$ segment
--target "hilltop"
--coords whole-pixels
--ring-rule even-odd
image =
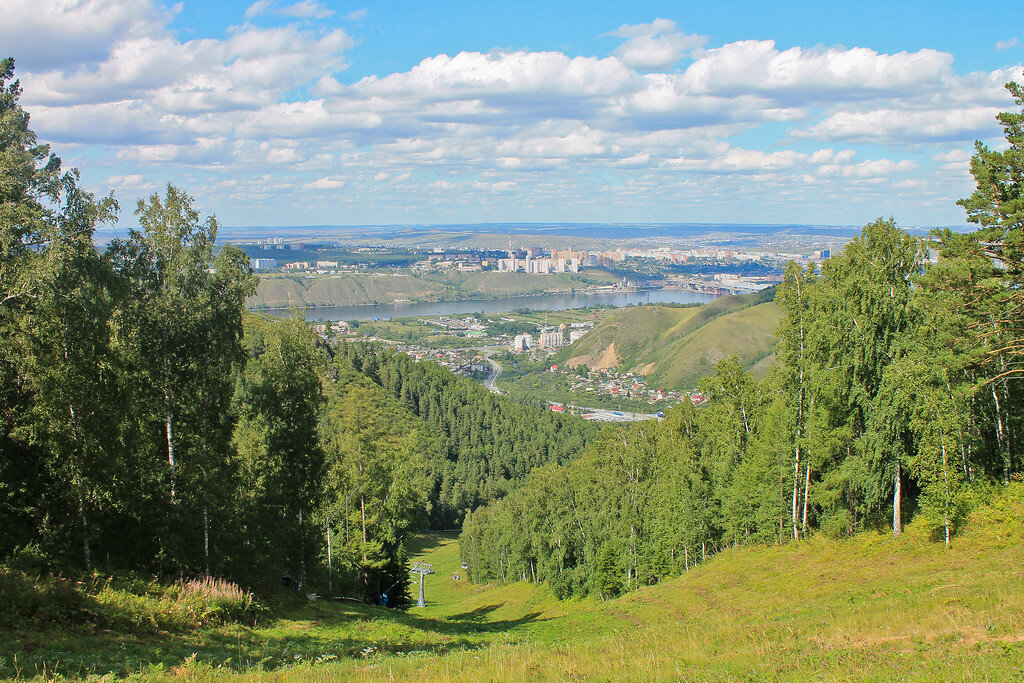
[[[935,541],[924,524],[912,523],[900,539],[870,531],[839,541],[820,535],[804,542],[726,550],[686,574],[613,600],[556,600],[546,587],[522,582],[501,586],[469,584],[462,569],[455,534],[434,533],[416,537],[411,559],[433,563],[436,573],[426,579],[428,606],[403,612],[346,601],[285,608],[257,627],[230,625],[181,634],[130,634],[62,628],[0,632],[0,676],[41,674],[179,676],[297,679],[317,678],[478,680],[539,678],[652,679],[687,677],[737,679],[953,679],[977,676],[993,679],[1015,679],[1024,668],[1024,591],[1020,569],[1024,558],[1024,486],[1014,484],[978,507],[948,551]]]
[[[397,273],[305,276],[271,275],[261,277],[256,293],[247,299],[246,305],[251,308],[282,308],[294,305],[302,307],[361,305],[391,303],[397,300],[416,301],[473,299],[480,300],[542,294],[549,291],[565,291],[582,290],[594,285],[606,285],[617,281],[619,277],[600,269],[589,269],[586,273],[541,275],[521,273],[483,272],[466,273],[456,272],[411,274]]]
[[[691,389],[703,377],[709,375],[720,360],[736,355],[744,369],[752,369],[757,373],[771,363],[773,350],[777,340],[774,333],[783,314],[773,300],[774,289],[754,294],[722,297],[700,307],[675,307],[651,305],[625,308],[609,316],[584,337],[560,352],[554,360],[572,367],[583,365],[596,369],[616,367],[648,376],[655,385],[668,388]]]

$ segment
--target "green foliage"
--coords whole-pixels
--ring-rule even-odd
[[[697,411],[687,404],[669,413],[661,424],[625,427],[591,444],[577,461],[535,469],[522,487],[468,516],[462,534],[464,551],[476,581],[545,580],[562,596],[572,593],[607,597],[675,575],[729,547],[805,538],[816,529],[835,537],[891,526],[895,536],[915,509],[930,537],[949,545],[963,525],[979,487],[1000,474],[1007,483],[1020,459],[1017,441],[1019,394],[970,342],[977,289],[963,286],[993,264],[984,262],[970,239],[954,240],[937,264],[925,264],[922,244],[887,219],[868,224],[843,252],[825,262],[820,275],[791,263],[775,300],[785,315],[778,331],[777,367],[758,384],[735,357],[721,362],[698,386],[709,401]]]
[[[430,482],[430,525],[435,528],[448,528],[459,524],[467,511],[503,496],[536,467],[551,462],[566,462],[575,456],[600,430],[599,425],[549,411],[545,405],[519,404],[494,395],[475,382],[455,376],[435,363],[418,363],[406,355],[366,344],[342,343],[337,352],[348,358],[352,368],[371,378],[426,423],[438,439],[438,454],[427,463]]]
[[[0,601],[5,606],[0,612],[0,627],[9,628],[37,627],[47,625],[67,625],[83,623],[88,620],[88,602],[85,596],[71,580],[45,575],[33,575],[17,569],[0,566]]]
[[[50,574],[34,574],[0,565],[0,599],[6,607],[0,614],[0,628],[39,628],[87,624],[123,632],[154,633],[161,630],[182,631],[236,622],[252,624],[267,613],[267,609],[249,592],[228,581],[210,578],[163,584],[151,579],[117,578],[88,573],[77,580]]]

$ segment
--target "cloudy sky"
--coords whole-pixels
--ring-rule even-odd
[[[1015,107],[1002,84],[1024,78],[1024,16],[1016,2],[989,2],[968,8],[963,2],[610,2],[420,3],[265,0],[163,4],[149,0],[3,0],[0,51],[15,57],[33,127],[97,191],[115,190],[128,220],[136,199],[172,182],[185,188],[227,225],[379,224],[469,222],[742,222],[858,224],[889,214],[906,226],[961,224],[964,214],[953,202],[972,189],[967,164],[975,138],[998,145],[1001,133],[993,115]]]

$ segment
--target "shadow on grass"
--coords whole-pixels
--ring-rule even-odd
[[[85,628],[44,631],[0,631],[0,678],[62,675],[76,677],[167,672],[190,661],[237,674],[252,670],[270,671],[298,663],[360,660],[380,655],[444,655],[451,652],[476,650],[490,646],[489,635],[541,621],[539,611],[516,619],[487,621],[487,617],[502,606],[494,603],[442,620],[373,606],[339,603],[308,608],[292,616],[293,623],[280,623],[264,628],[236,627],[171,634],[165,633],[138,635],[106,632]]]
[[[429,531],[424,533],[411,536],[406,544],[406,548],[410,558],[417,558],[438,549],[446,542],[457,541],[459,534],[457,531],[451,531],[439,532]]]
[[[532,612],[515,619],[497,620],[488,620],[486,616],[503,606],[498,604],[480,607],[468,612],[447,617],[443,619],[438,619],[407,614],[399,616],[401,621],[415,628],[425,631],[432,631],[439,634],[452,636],[474,634],[487,634],[511,631],[523,626],[548,620],[540,618],[542,612]]]

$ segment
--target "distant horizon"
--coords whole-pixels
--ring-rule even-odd
[[[626,228],[636,230],[650,230],[650,234],[671,234],[656,230],[673,227],[712,228],[729,228],[734,231],[752,234],[765,234],[770,233],[756,228],[806,228],[818,230],[846,230],[859,231],[864,225],[829,223],[762,223],[740,222],[599,222],[595,221],[565,222],[540,221],[536,222],[498,222],[461,223],[339,223],[276,225],[218,225],[218,238],[226,232],[236,233],[250,231],[263,237],[275,237],[271,232],[291,232],[311,230],[334,230],[343,231],[374,230],[376,235],[405,230],[412,234],[442,229],[461,229],[482,234],[503,234],[511,230],[513,234],[535,234],[534,230],[543,229],[558,237],[558,228],[584,229],[591,228]],[[934,229],[974,230],[979,226],[968,223],[943,225],[899,225],[901,229],[913,232],[927,232]],[[126,234],[130,228],[118,225],[113,227],[99,227],[96,232]],[[485,228],[495,228],[494,233]]]

